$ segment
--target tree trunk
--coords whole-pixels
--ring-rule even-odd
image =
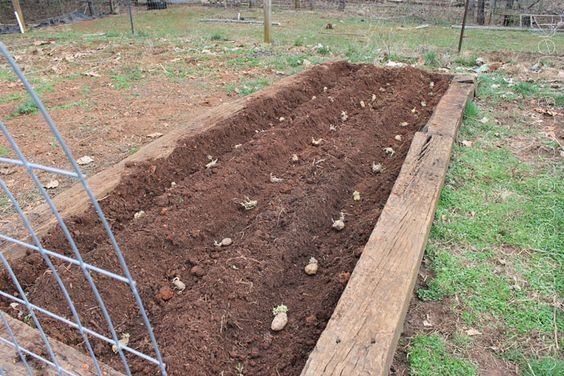
[[[512,15],[505,15],[503,25],[506,26],[510,26],[513,22]],[[507,0],[506,5],[506,9],[512,9],[513,7],[514,0]]]
[[[476,20],[479,25],[484,25],[485,23],[485,0],[478,0],[477,9],[477,13]]]

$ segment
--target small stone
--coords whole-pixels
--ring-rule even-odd
[[[142,210],[137,212],[134,215],[134,219],[138,219],[142,218],[145,214],[146,213]]]
[[[342,111],[340,116],[342,121],[344,122],[348,119],[348,115],[346,111]]]
[[[190,271],[192,275],[193,275],[199,278],[203,277],[205,275],[205,271],[201,266],[197,265],[196,265],[192,267]]]
[[[285,118],[284,117],[280,117],[279,120],[279,122],[281,122],[285,121]]]
[[[353,200],[356,201],[360,201],[361,198],[360,193],[361,192],[355,191],[353,193]]]
[[[397,135],[393,138],[398,141],[402,141],[402,136],[398,134],[399,135]]]
[[[405,127],[408,126],[408,122],[405,122],[405,121],[401,123],[400,124],[401,127]]]
[[[362,99],[360,102],[360,104],[361,108],[365,108],[365,103]]]
[[[293,161],[291,162],[298,162],[299,160],[299,158],[297,154],[292,154],[291,160]]]
[[[172,289],[168,286],[163,286],[159,291],[156,296],[159,299],[166,301],[170,300],[174,295],[174,293]]]

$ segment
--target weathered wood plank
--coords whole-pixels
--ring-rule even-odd
[[[439,103],[428,122],[426,127],[428,133],[455,137],[457,133],[460,122],[457,122],[457,114],[462,114],[469,100],[474,95],[474,78],[471,76],[461,76],[454,79]]]
[[[53,339],[49,340],[60,366],[66,370],[80,376],[88,376],[95,374],[95,369],[91,358],[78,351],[73,348]],[[36,353],[45,347],[37,330],[3,313],[0,313],[4,315],[16,337],[19,346]],[[23,375],[27,374],[26,369],[21,361],[14,348],[4,344],[0,344],[0,371],[3,371],[2,375],[10,376]],[[103,374],[109,376],[123,376],[123,373],[118,372],[106,365],[100,363]],[[37,369],[37,375],[58,375],[54,368],[47,366],[47,368]],[[10,338],[4,326],[0,323],[0,336],[9,340]],[[33,369],[33,364],[39,364],[32,357],[28,356],[28,363]]]
[[[375,228],[326,328],[319,339],[302,372],[301,376],[356,375],[387,375],[393,358],[405,318],[437,204],[448,166],[457,130],[461,122],[465,105],[474,92],[474,84],[459,83],[455,80],[439,104],[425,131],[416,134],[396,182]]]

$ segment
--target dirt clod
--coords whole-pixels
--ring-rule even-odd
[[[172,289],[168,286],[162,286],[156,296],[157,299],[162,299],[160,300],[166,301],[170,300],[174,295],[174,293]]]
[[[202,278],[205,274],[205,271],[202,266],[196,265],[192,267],[190,271],[192,275],[193,275],[200,278],[201,276]]]
[[[337,276],[337,278],[338,282],[342,284],[346,284],[350,278],[351,274],[350,272],[340,272]]]

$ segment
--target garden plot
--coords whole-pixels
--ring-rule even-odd
[[[241,101],[241,108],[179,141],[167,157],[128,164],[120,181],[101,201],[144,301],[168,370],[173,375],[278,375],[299,375],[327,324],[386,203],[416,133],[426,125],[452,78],[411,68],[388,69],[338,62],[319,66]],[[96,283],[122,336],[129,338],[129,346],[150,354],[150,345],[129,289],[102,276],[95,276]],[[65,317],[70,315],[56,284],[37,254],[28,254],[15,261],[14,267],[32,302]],[[93,213],[85,212],[67,220],[86,261],[119,274],[119,264]],[[85,323],[107,335],[105,323],[80,269],[59,263],[57,267]],[[51,337],[83,351],[81,334],[61,323],[41,316],[43,327]],[[69,247],[59,228],[53,228],[44,236],[44,247],[66,253]],[[110,345],[94,340],[96,355],[119,372],[121,363]],[[133,374],[155,374],[159,371],[140,359],[130,357]],[[2,290],[12,291],[6,275],[1,275]],[[3,308],[16,317],[19,313],[5,302]]]

